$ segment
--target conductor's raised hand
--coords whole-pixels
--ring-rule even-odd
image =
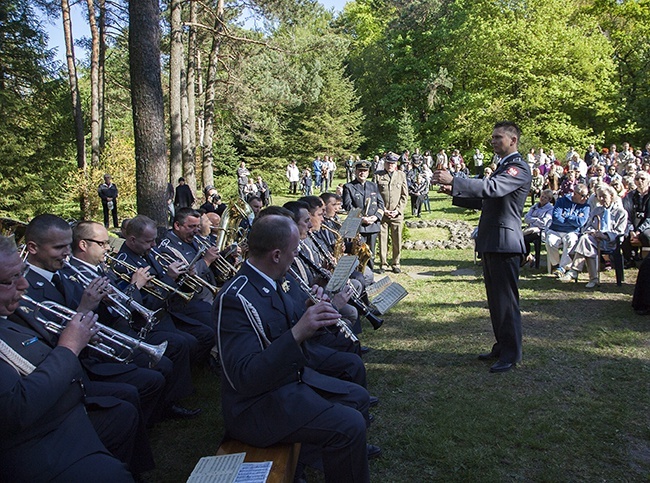
[[[432,180],[432,184],[448,185],[452,185],[453,181],[453,176],[449,171],[445,170],[437,170],[433,173]]]
[[[338,311],[333,307],[331,303],[325,301],[321,301],[309,307],[308,307],[304,314],[291,330],[294,338],[299,344],[312,337],[317,330],[323,327],[330,326],[336,324],[340,317]]]

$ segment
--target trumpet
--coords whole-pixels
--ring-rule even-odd
[[[109,286],[111,290],[107,295],[113,304],[112,306],[118,313],[122,317],[128,320],[132,320],[132,311],[136,311],[145,319],[145,323],[139,332],[138,337],[142,340],[146,338],[148,334],[161,319],[163,310],[162,308],[154,311],[148,309],[128,295],[112,285]],[[72,265],[69,261],[65,260],[63,265],[75,272],[78,282],[85,288],[93,281],[89,277],[76,267]]]
[[[185,301],[189,301],[193,297],[193,293],[185,293],[181,291],[176,287],[171,286],[156,278],[153,278],[148,284],[143,287],[144,290],[162,300],[165,300],[169,294],[176,294],[183,298]],[[124,260],[121,260],[106,253],[105,258],[107,262],[111,262],[112,265],[119,264],[131,273],[135,272],[138,268],[130,264]],[[111,267],[117,276],[130,283],[130,277],[128,274],[117,271],[112,267]],[[160,292],[162,291],[167,292],[168,295]]]
[[[189,273],[196,263],[200,260],[207,249],[205,246],[201,246],[192,261],[188,264],[182,254],[176,249],[167,244],[159,245],[167,248],[174,254],[172,255],[167,253],[161,252],[154,248],[151,251],[159,262],[166,268],[172,263],[179,261],[183,262],[186,273],[182,274],[176,282],[179,286],[184,284],[196,293],[200,293],[205,286],[214,296],[218,292],[218,288],[196,274],[193,275]]]
[[[321,301],[311,292],[311,289],[305,280],[303,280],[297,272],[291,267],[288,269],[288,273],[298,281],[300,287],[308,296],[315,304]],[[358,339],[347,324],[340,317],[335,324],[347,339],[348,338],[353,342],[358,342]]]
[[[102,324],[96,323],[99,330],[96,335],[99,339],[90,341],[88,347],[119,362],[127,363],[131,361],[136,350],[140,349],[150,357],[152,366],[156,365],[162,357],[168,345],[167,340],[158,345],[148,344]],[[44,326],[46,330],[55,334],[61,334],[66,325],[77,312],[69,308],[51,301],[39,302],[24,294],[20,297],[26,302],[36,307],[35,312],[42,310],[47,312],[64,321],[64,323],[57,323],[35,314],[35,319]]]

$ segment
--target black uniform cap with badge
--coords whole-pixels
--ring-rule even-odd
[[[354,165],[355,169],[360,170],[370,170],[371,165],[370,161],[366,160],[362,160],[361,161],[357,161]]]
[[[386,156],[385,161],[385,162],[392,163],[396,163],[398,162],[400,158],[399,157],[396,153],[391,152]]]

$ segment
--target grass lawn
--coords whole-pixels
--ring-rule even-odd
[[[478,361],[476,355],[491,348],[493,340],[480,266],[474,264],[472,250],[405,251],[402,262],[403,274],[389,276],[406,287],[410,294],[386,315],[384,325],[375,332],[366,322],[361,341],[374,349],[365,357],[370,393],[380,397],[380,405],[373,410],[375,421],[369,430],[368,441],[383,448],[383,457],[370,463],[372,482],[483,481],[650,481],[650,317],[636,316],[630,305],[637,270],[626,270],[623,287],[616,286],[613,272],[603,273],[601,288],[589,291],[583,288],[589,277],[583,273],[579,284],[562,284],[545,273],[545,259],[538,270],[525,268],[521,272],[520,289],[524,331],[524,362],[507,374],[489,374],[489,363]],[[201,417],[190,422],[168,421],[152,429],[151,437],[158,468],[144,477],[149,481],[184,482],[200,457],[215,454],[223,431],[218,377],[206,370],[195,372],[196,393],[185,405],[204,408]],[[479,215],[454,208],[447,197],[432,192],[431,213],[423,213],[423,219],[463,219],[475,224]],[[441,236],[440,231],[409,229],[409,238],[415,240]],[[274,203],[280,204],[289,199],[274,193]],[[310,481],[323,481],[317,473],[309,473]]]

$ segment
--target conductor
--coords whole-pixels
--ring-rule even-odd
[[[482,254],[484,280],[491,320],[496,341],[490,352],[478,355],[480,360],[498,359],[490,368],[492,373],[508,372],[522,359],[522,335],[518,285],[520,262],[525,249],[521,227],[521,215],[531,183],[531,174],[528,166],[516,149],[522,132],[514,122],[505,121],[495,124],[491,139],[493,150],[500,160],[495,171],[488,179],[469,179],[454,177],[448,171],[438,170],[433,174],[433,182],[441,185],[441,191],[454,196],[453,203],[459,206],[482,208],[475,249]]]

